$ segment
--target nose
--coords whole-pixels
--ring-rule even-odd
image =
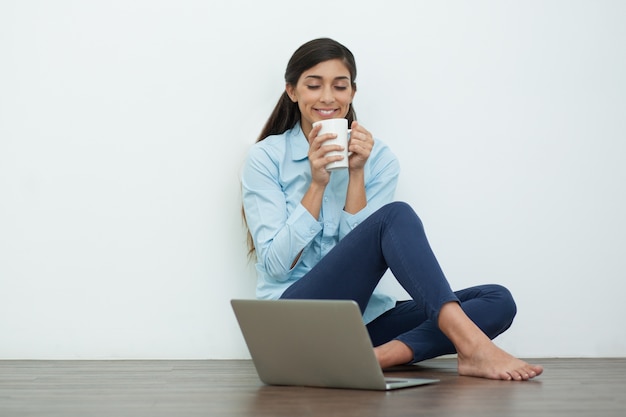
[[[321,102],[326,103],[330,103],[334,102],[334,96],[333,92],[332,87],[328,86],[323,88],[321,98],[320,97]]]

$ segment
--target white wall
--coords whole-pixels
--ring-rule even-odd
[[[227,301],[234,297],[253,297],[254,273],[245,256],[245,236],[240,217],[239,171],[246,149],[251,145],[283,88],[282,74],[290,54],[304,41],[330,35],[350,47],[357,57],[359,90],[355,104],[361,123],[393,147],[404,169],[397,198],[412,203],[423,218],[436,253],[454,288],[486,282],[500,282],[514,291],[520,312],[512,329],[497,343],[519,356],[625,356],[626,226],[626,80],[626,3],[618,1],[560,1],[384,2],[365,0],[336,2],[161,0],[56,1],[8,0],[0,4],[0,358],[242,358],[248,355]]]

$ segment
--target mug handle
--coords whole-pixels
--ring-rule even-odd
[[[352,129],[348,129],[348,135],[350,135]],[[349,156],[351,156],[353,152],[350,152],[349,150],[348,155]],[[349,140],[348,138],[348,144],[349,142],[350,138]]]

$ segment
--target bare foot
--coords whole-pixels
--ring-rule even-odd
[[[405,344],[397,340],[393,340],[384,344],[374,348],[375,355],[382,369],[389,368],[393,366],[409,363],[413,358],[413,351]]]
[[[458,371],[460,375],[479,377],[501,380],[512,380],[519,381],[528,380],[539,375],[544,371],[540,365],[531,365],[514,357],[498,347],[476,326],[463,311],[458,303],[450,302],[443,305],[440,311],[438,324],[440,328],[453,343],[456,348],[458,356]]]
[[[467,355],[458,354],[458,369],[459,375],[481,377],[490,379],[503,380],[525,381],[533,378],[539,375],[543,372],[543,368],[539,365],[532,365],[514,357],[498,347],[488,340],[480,345],[481,346],[474,349],[471,354]]]

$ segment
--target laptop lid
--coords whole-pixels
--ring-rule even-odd
[[[371,341],[362,320],[359,308],[356,302],[349,300],[230,300],[259,377],[265,383],[271,385],[290,385],[383,390],[428,384],[439,380],[416,378],[385,378],[375,356]]]

